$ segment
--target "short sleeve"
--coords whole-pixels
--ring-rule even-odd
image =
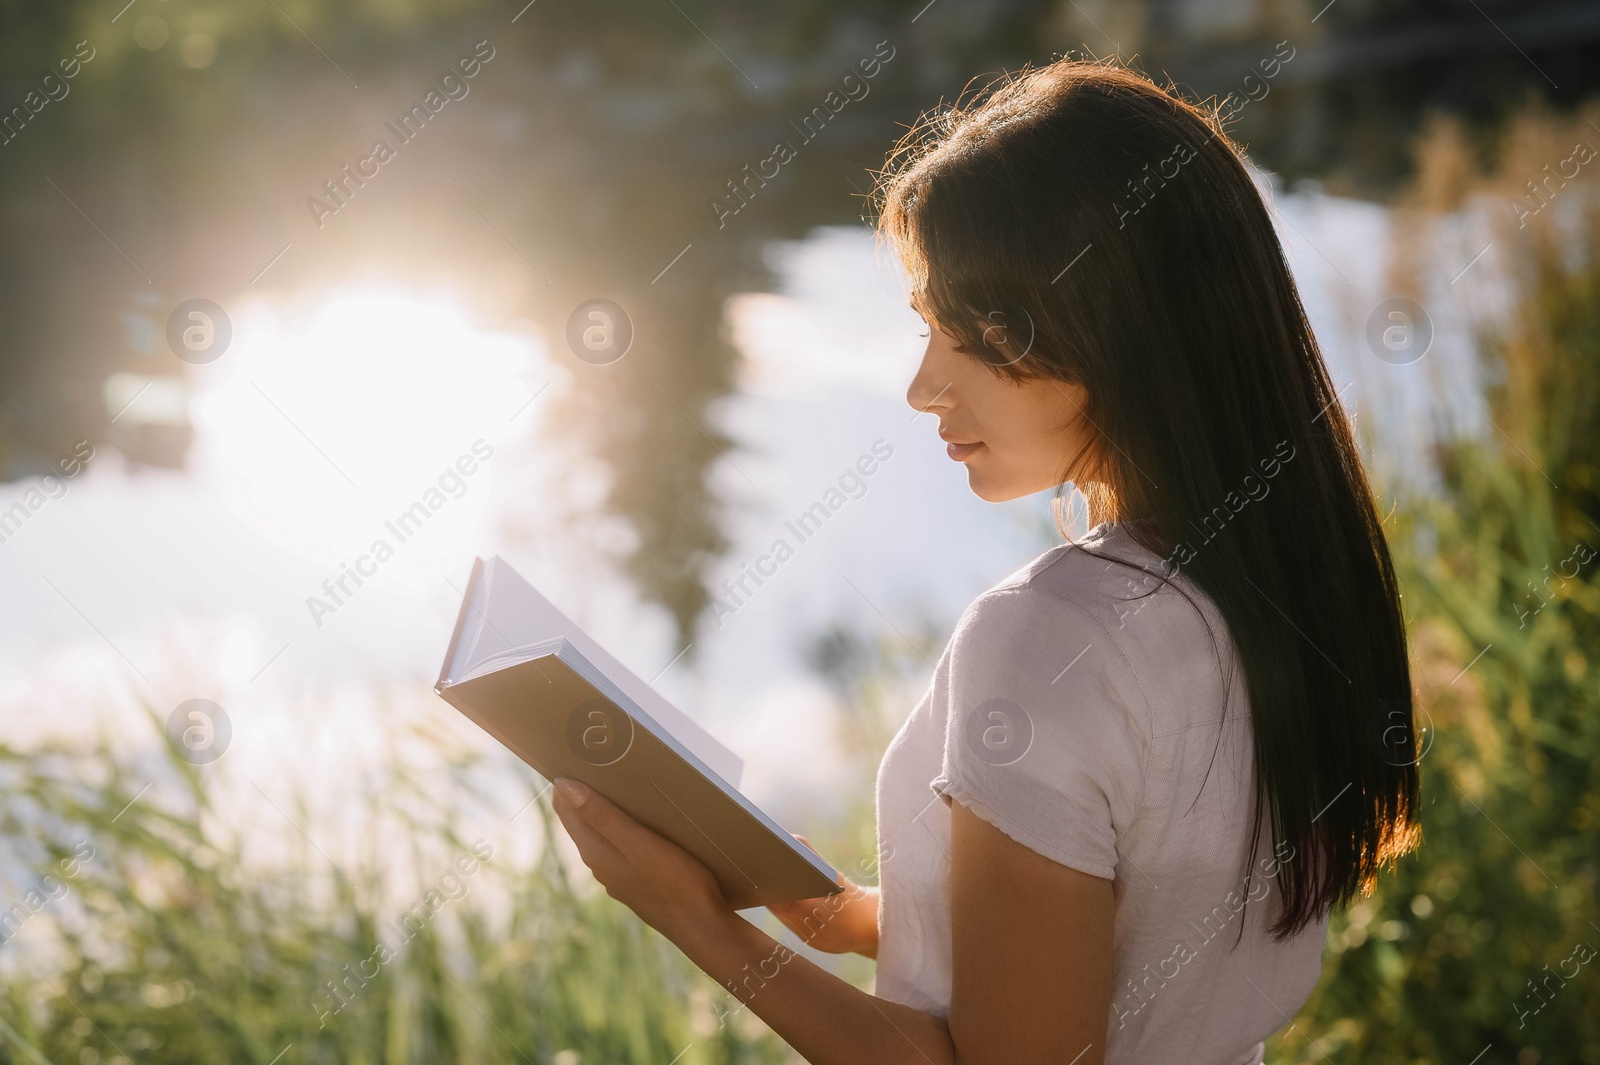
[[[1082,605],[1055,592],[1026,586],[989,592],[968,608],[950,644],[942,771],[930,784],[935,792],[961,804],[1015,840],[1059,864],[1100,877],[1114,879],[1119,852],[1117,837],[1131,826],[1143,795],[1147,713],[1141,688],[1120,646]]]

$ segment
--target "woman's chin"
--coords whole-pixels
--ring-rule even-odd
[[[1029,493],[1014,490],[1013,486],[987,478],[969,466],[968,470],[969,488],[978,498],[990,503],[1002,503],[1018,498]]]
[[[993,470],[984,469],[968,461],[967,466],[969,489],[979,498],[988,503],[1003,503],[1046,491],[1053,491],[1059,487],[1059,481],[1043,480],[1033,476],[997,476]]]

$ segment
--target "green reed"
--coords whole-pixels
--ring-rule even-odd
[[[746,1013],[722,1020],[738,1003],[682,959],[672,946],[585,880],[577,883],[552,846],[519,859],[514,836],[549,838],[558,832],[545,792],[511,822],[472,781],[507,778],[507,765],[457,751],[423,770],[386,763],[368,785],[363,808],[344,812],[354,844],[339,849],[313,828],[308,799],[273,799],[280,833],[236,826],[218,798],[221,766],[195,769],[160,741],[135,754],[107,742],[24,752],[0,745],[0,829],[9,902],[44,884],[52,896],[0,950],[0,1062],[105,1065],[205,1062],[527,1065],[772,1063],[787,1060],[787,1048]],[[483,842],[461,826],[492,821]]]

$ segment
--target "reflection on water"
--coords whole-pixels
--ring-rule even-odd
[[[41,729],[75,729],[107,707],[133,708],[135,695],[163,711],[189,698],[207,697],[235,710],[237,751],[265,744],[284,758],[313,749],[352,758],[361,747],[348,728],[372,683],[399,685],[408,714],[439,714],[430,686],[472,555],[500,552],[627,662],[740,751],[756,795],[825,795],[840,764],[829,692],[804,661],[816,637],[837,628],[890,639],[941,635],[972,596],[1023,563],[1049,541],[1044,498],[995,507],[975,501],[940,446],[931,420],[906,408],[902,392],[922,345],[897,275],[864,229],[837,227],[767,248],[776,291],[733,298],[717,328],[694,327],[744,356],[715,365],[729,392],[719,403],[708,376],[684,381],[656,342],[666,309],[640,311],[636,349],[615,366],[588,366],[525,326],[494,330],[449,296],[388,287],[239,305],[235,356],[190,371],[195,460],[183,475],[125,468],[108,448],[0,549],[0,587],[9,602],[0,677],[13,739]],[[1401,430],[1375,442],[1391,462],[1409,447],[1407,411],[1426,411],[1428,363],[1396,367],[1364,349],[1365,313],[1383,294],[1371,262],[1384,245],[1385,216],[1374,207],[1307,194],[1280,196],[1290,256],[1347,404]]]

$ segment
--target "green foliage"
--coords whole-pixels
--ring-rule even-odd
[[[1600,667],[1600,390],[1600,198],[1573,190],[1531,228],[1498,233],[1515,299],[1509,318],[1487,328],[1479,341],[1491,422],[1472,433],[1444,431],[1437,449],[1442,490],[1403,502],[1390,531],[1413,634],[1415,678],[1431,744],[1423,758],[1423,846],[1332,926],[1323,983],[1268,1059],[1285,1062],[1471,1062],[1489,1046],[1485,1061],[1600,1063],[1600,907]],[[1476,179],[1478,192],[1511,191],[1553,151],[1564,155],[1582,131],[1526,115],[1496,176]]]
[[[502,846],[466,876],[456,860],[487,849],[457,834],[456,823],[495,824],[500,837],[556,830],[547,800],[534,801],[513,824],[465,803],[466,787],[424,788],[407,772],[388,766],[351,833],[367,842],[355,856],[282,827],[280,841],[228,827],[218,782],[173,757],[158,765],[102,747],[26,754],[0,747],[0,775],[7,793],[0,828],[18,865],[57,878],[52,900],[25,921],[23,935],[0,948],[0,1063],[193,1062],[507,1063],[776,1063],[787,1050],[721,989],[691,967],[676,949],[602,894],[579,890],[552,847],[522,865]],[[467,758],[456,775],[485,777],[495,767]],[[411,894],[384,889],[415,878]],[[278,852],[265,861],[259,851],[276,842]]]

